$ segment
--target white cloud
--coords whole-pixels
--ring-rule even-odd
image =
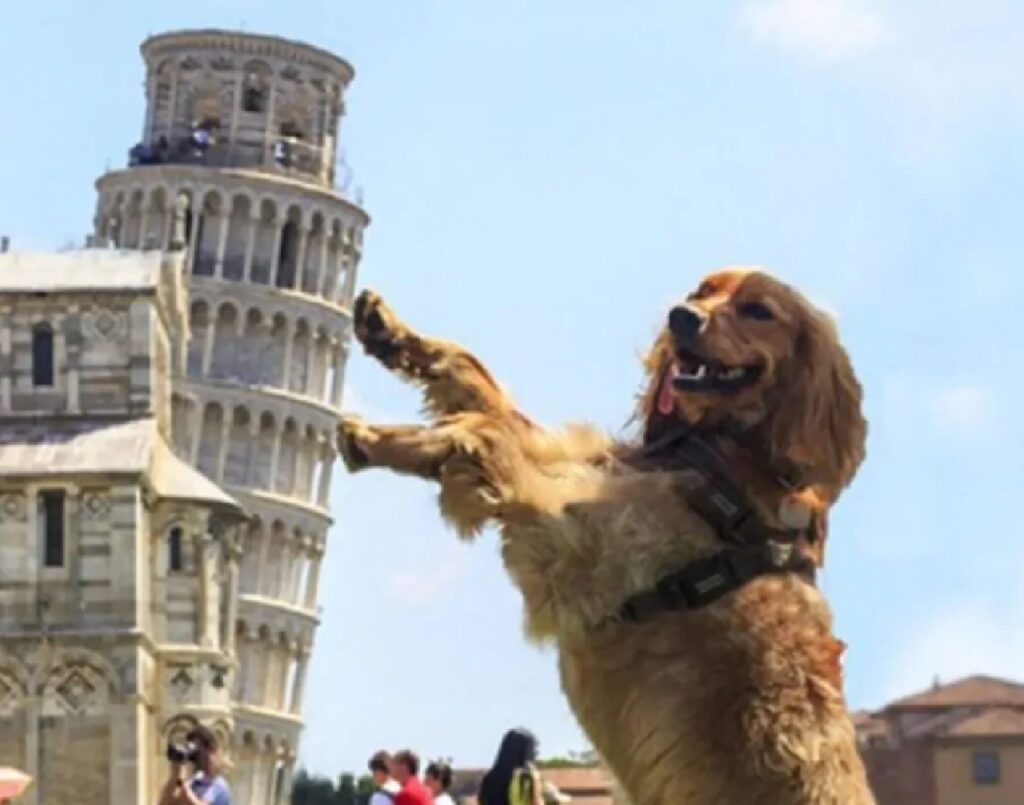
[[[961,602],[909,626],[891,665],[881,692],[885,701],[927,688],[936,676],[946,681],[977,673],[1018,678],[1024,665],[1024,643],[1010,637],[1019,634],[1024,617],[1024,600],[1009,607],[999,605],[996,601],[975,599]]]
[[[468,564],[466,552],[470,546],[450,545],[447,548],[430,556],[428,562],[416,567],[406,567],[393,571],[387,579],[386,588],[389,595],[395,600],[408,605],[424,605],[440,600],[462,581],[466,575]],[[453,541],[455,536],[449,535]]]
[[[999,415],[998,397],[995,391],[987,385],[972,381],[945,384],[928,377],[907,372],[889,376],[881,384],[881,409],[883,421],[893,425],[897,432],[903,429],[907,423],[922,423],[948,436],[963,435],[975,436],[991,431],[996,423]]]
[[[958,385],[935,390],[929,401],[930,413],[934,424],[943,431],[961,433],[973,433],[987,429],[993,423],[995,410],[993,394],[987,388],[977,385]]]
[[[772,44],[797,55],[821,62],[840,61],[873,50],[882,38],[883,26],[879,19],[868,10],[859,6],[855,0],[759,0],[742,5],[739,12],[739,23],[756,41]]]
[[[1021,126],[1024,107],[1024,50],[1019,45],[1024,29],[1024,5],[1010,0],[902,0],[898,3],[882,3],[877,0],[745,0],[737,12],[737,25],[752,41],[775,48],[794,58],[830,66],[840,74],[866,86],[891,103],[885,110],[897,123],[892,141],[911,163],[942,164],[959,141],[969,140],[980,119],[994,116],[1001,125]]]

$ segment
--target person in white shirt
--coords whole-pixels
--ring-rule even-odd
[[[455,805],[454,801],[448,792],[452,782],[452,768],[446,763],[438,761],[429,764],[425,770],[424,783],[433,796],[433,805]]]
[[[392,760],[388,752],[381,750],[374,754],[370,759],[368,764],[376,789],[371,796],[368,805],[392,805],[400,789],[399,783],[390,777],[390,772]]]

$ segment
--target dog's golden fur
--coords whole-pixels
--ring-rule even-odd
[[[738,803],[859,805],[872,802],[842,694],[839,642],[831,634],[831,615],[819,590],[794,574],[762,576],[703,609],[661,613],[642,625],[623,622],[614,617],[628,597],[651,588],[660,578],[723,547],[719,537],[688,505],[679,487],[679,473],[642,458],[640,446],[618,444],[589,426],[572,426],[555,432],[542,428],[521,414],[478,360],[456,344],[412,333],[373,293],[363,293],[355,308],[355,332],[369,354],[423,389],[430,426],[374,426],[348,416],[340,424],[340,446],[350,469],[383,467],[439,482],[441,512],[463,537],[473,536],[489,521],[499,525],[503,561],[524,599],[528,636],[557,643],[562,685],[580,722],[635,805]],[[777,528],[813,526],[809,554],[822,561],[827,511],[862,461],[865,425],[860,413],[860,388],[830,322],[790,288],[759,271],[731,270],[711,275],[686,302],[705,322],[689,348],[719,366],[751,367],[752,382],[727,393],[673,390],[666,377],[679,359],[675,336],[665,328],[645,361],[651,380],[639,403],[639,416],[649,433],[684,420],[715,439],[765,522]],[[790,492],[773,481],[782,472],[801,479]]]

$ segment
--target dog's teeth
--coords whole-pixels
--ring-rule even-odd
[[[707,366],[704,364],[700,364],[693,376],[698,379],[703,379],[707,372]]]

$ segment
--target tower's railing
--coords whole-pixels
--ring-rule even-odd
[[[199,129],[171,137],[161,136],[155,142],[138,144],[129,149],[127,167],[168,164],[177,165],[198,165],[217,168],[253,168],[302,179],[329,186],[333,184],[335,170],[326,149],[293,137],[281,135],[274,137],[248,137],[227,141],[219,139],[214,133]]]

